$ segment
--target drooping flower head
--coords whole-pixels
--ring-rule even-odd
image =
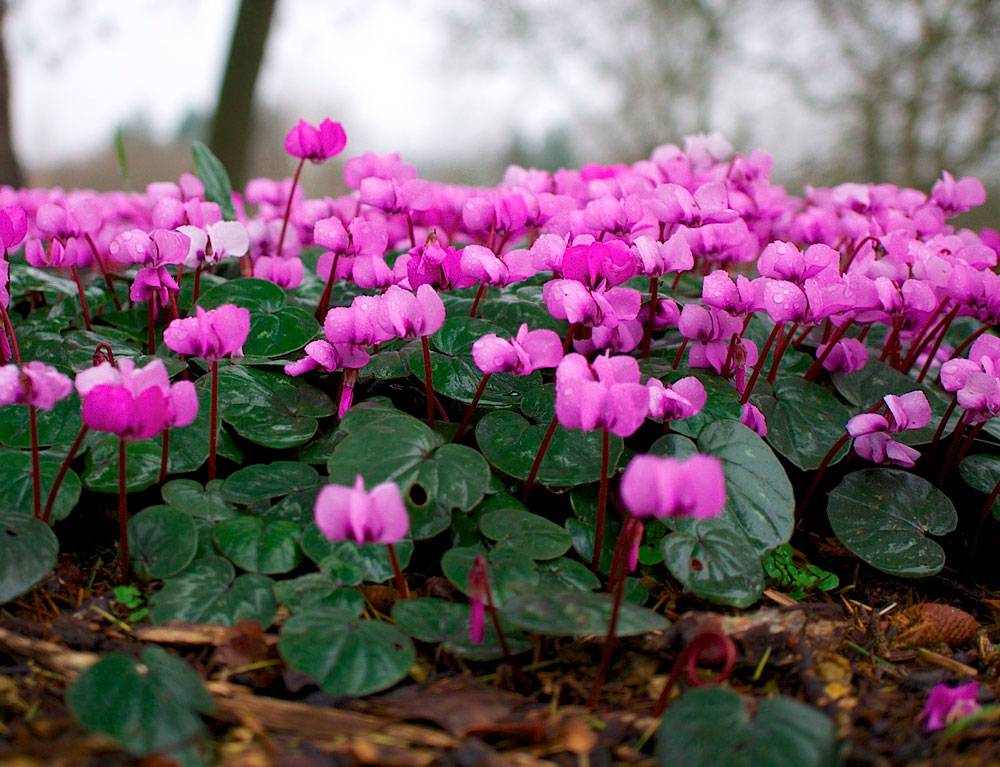
[[[701,381],[693,376],[688,376],[666,385],[657,378],[650,378],[646,385],[649,396],[649,417],[667,422],[685,419],[698,414],[704,407],[707,401],[707,393]]]
[[[943,729],[950,724],[971,715],[981,708],[977,700],[978,690],[978,683],[975,679],[964,684],[953,687],[942,684],[936,684],[929,694],[921,713],[919,719],[924,721],[926,731],[931,732]]]
[[[562,342],[556,332],[546,329],[529,331],[527,324],[522,324],[515,338],[508,340],[501,338],[495,334],[485,334],[473,344],[472,355],[477,367],[485,374],[503,372],[518,375],[528,375],[538,369],[556,367],[562,358]]]
[[[52,410],[56,403],[69,396],[72,390],[72,383],[69,378],[51,366],[38,361],[32,361],[22,365],[10,364],[0,367],[0,405],[17,404],[30,405],[43,410]]]
[[[875,413],[865,413],[852,417],[845,428],[854,440],[854,450],[861,457],[875,463],[890,463],[911,468],[920,455],[918,451],[893,439],[890,435],[908,430],[921,429],[929,423],[931,416],[930,405],[923,391],[915,391],[900,396],[888,394],[882,399],[889,411],[888,416]]]
[[[322,163],[343,151],[347,141],[346,134],[341,124],[326,118],[317,126],[300,119],[298,123],[290,129],[285,138],[284,145],[286,150],[290,155],[302,159],[307,159],[316,164]]]
[[[248,337],[250,326],[250,312],[245,308],[230,304],[225,304],[207,311],[197,306],[195,316],[172,321],[164,331],[164,341],[168,348],[179,354],[200,357],[211,361],[231,356],[242,356],[242,347]]]
[[[640,375],[637,359],[625,356],[600,356],[591,365],[581,354],[571,353],[564,357],[556,370],[556,411],[560,424],[564,427],[588,432],[601,428],[622,437],[630,436],[640,427],[645,419],[649,404],[647,388],[639,383]]]
[[[658,518],[685,517],[700,519],[712,518],[722,512],[726,499],[725,479],[721,461],[713,456],[697,454],[684,459],[647,455],[639,455],[632,459],[622,476],[621,497],[629,513],[638,517],[654,516]]]
[[[366,492],[363,478],[358,474],[354,486],[328,485],[321,489],[316,499],[314,510],[315,521],[323,535],[330,541],[352,541],[358,544],[376,543],[389,544],[397,543],[405,537],[409,530],[409,518],[397,484],[393,482],[381,483]]]

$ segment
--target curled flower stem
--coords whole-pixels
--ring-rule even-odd
[[[121,311],[122,307],[119,299],[114,289],[114,286],[96,244],[90,234],[86,234],[85,238],[89,245],[99,270],[102,276],[106,286],[110,293],[117,312]]]
[[[692,688],[702,686],[707,683],[698,678],[697,663],[702,654],[713,647],[722,652],[724,657],[723,666],[714,683],[720,683],[730,677],[735,667],[737,652],[735,644],[727,634],[717,630],[707,630],[699,633],[690,640],[676,661],[654,709],[653,716],[660,717],[666,709],[670,694],[683,669]]]
[[[88,431],[88,426],[82,425],[68,452],[66,457],[62,463],[59,470],[49,491],[43,513],[42,521],[48,524],[50,520],[56,497],[63,481]]]
[[[160,466],[158,484],[162,485],[166,481],[169,457],[170,443],[170,429],[168,428],[163,430]]]
[[[37,423],[37,408],[33,405],[29,405],[29,427],[32,456],[33,510],[35,519],[41,519],[42,515],[41,510],[41,485],[38,430]]]
[[[119,466],[118,487],[118,519],[120,552],[119,550],[120,579],[123,583],[127,581],[130,563],[128,533],[127,527],[128,523],[128,517],[126,473],[126,442],[123,438],[119,438],[118,461]]]
[[[599,570],[604,536],[604,530],[606,522],[606,513],[608,493],[609,445],[609,433],[607,429],[602,429],[601,475],[599,487],[597,514],[596,518],[593,551],[591,563],[591,568],[596,574]]]
[[[649,278],[649,312],[641,343],[641,358],[644,359],[648,358],[650,345],[655,325],[655,320],[658,301],[658,296],[659,276],[655,275]]]
[[[334,255],[330,271],[322,294],[319,300],[315,314],[316,320],[322,325],[328,310],[329,301],[335,279],[336,271],[341,253],[338,250]]]
[[[289,222],[291,209],[294,197],[305,162],[305,158],[301,158],[299,162],[294,175],[282,222],[282,224],[276,249],[276,257],[281,258],[283,254],[283,248],[288,222]]]
[[[757,380],[761,372],[768,353],[785,325],[777,322],[767,338],[763,347],[759,353],[757,362],[745,387],[741,397],[740,404],[742,405],[747,403],[752,393]]]
[[[841,325],[832,335],[829,339],[823,351],[814,361],[804,375],[804,380],[809,381],[814,381],[822,369],[823,364],[832,352],[834,347],[843,337],[854,321],[848,320]]]
[[[388,542],[387,547],[394,574],[396,588],[400,599],[405,601],[410,596],[406,580],[399,563],[398,557],[394,545]]]
[[[926,376],[941,346],[953,320],[954,320],[960,307],[957,304],[946,316],[941,323],[941,329],[935,341],[929,350],[924,364],[916,379],[918,383],[922,382]],[[914,357],[914,362],[919,354],[919,352]]]
[[[21,359],[19,347],[15,331],[13,326],[7,309],[0,305],[0,318],[2,318],[4,329],[8,337],[9,337],[14,360],[17,364],[21,364]]]
[[[481,302],[484,298],[487,290],[487,286],[485,282],[481,282],[475,296],[470,310],[469,317],[474,318]]]
[[[483,375],[483,376],[477,388],[473,398],[467,408],[462,421],[452,440],[453,442],[457,442],[464,434],[470,424],[476,408],[484,392],[486,386],[491,376],[490,372]]]
[[[780,367],[781,360],[790,344],[793,335],[798,328],[798,324],[796,323],[789,328],[787,334],[783,333],[780,337],[775,348],[772,364],[767,379],[770,384],[774,384]]]
[[[558,416],[554,415],[544,435],[534,459],[527,478],[524,485],[522,497],[526,501],[529,497],[546,451],[549,445],[558,425]]]
[[[211,386],[210,402],[209,435],[208,480],[214,480],[216,476],[216,466],[218,407],[218,360],[212,360],[210,364]]]
[[[435,428],[435,412],[434,403],[435,397],[433,383],[429,344],[428,336],[422,336],[421,341],[424,367],[425,389],[427,404],[427,424],[431,429]]]
[[[89,308],[85,295],[83,286],[80,277],[79,272],[76,266],[71,266],[70,272],[76,286],[81,305],[81,310],[85,326],[87,330],[91,330],[92,326]]]

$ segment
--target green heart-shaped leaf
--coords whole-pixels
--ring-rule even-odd
[[[310,573],[294,579],[278,581],[274,583],[274,594],[277,601],[291,612],[297,612],[315,607],[327,607],[348,610],[355,615],[361,615],[365,608],[364,598],[359,592],[353,589],[341,587],[338,582],[325,573]]]
[[[527,594],[514,597],[504,604],[501,610],[503,618],[528,633],[556,636],[602,636],[607,634],[613,605],[613,597],[608,594],[599,594],[576,591],[553,591],[542,594]],[[620,607],[616,636],[626,636],[667,629],[669,622],[659,614],[633,604],[623,602]]]
[[[56,564],[59,545],[56,536],[48,526],[32,516],[6,512],[0,513],[0,605],[20,596],[46,576]]]
[[[57,403],[51,411],[37,410],[38,442],[40,447],[71,445],[76,437],[82,425],[80,417],[80,399],[75,394]],[[23,407],[1,407],[0,412],[0,444],[14,448],[31,448],[30,434],[27,428],[28,409]]]
[[[263,575],[247,574],[236,577],[233,566],[221,557],[209,556],[194,561],[181,573],[165,582],[162,589],[150,598],[150,618],[153,623],[163,623],[173,620],[230,626],[243,620],[255,620],[265,628],[273,621],[276,608],[272,589],[273,581]]]
[[[3,503],[5,512],[32,516],[34,511],[33,472],[31,454],[27,452],[3,450],[0,453],[0,485],[4,488]],[[51,518],[56,521],[66,518],[78,504],[81,493],[81,483],[78,475],[71,469],[66,473],[53,504]],[[41,505],[43,510],[62,461],[42,454],[39,461],[41,484]]]
[[[497,508],[484,514],[480,521],[480,530],[483,535],[503,546],[508,547],[532,559],[539,560],[553,559],[559,557],[571,548],[573,542],[565,529],[543,517],[515,508]]]
[[[301,559],[299,547],[300,526],[292,522],[281,520],[268,520],[250,516],[241,516],[219,523],[215,528],[213,536],[215,544],[219,551],[235,565],[246,571],[264,574],[276,574],[288,572],[296,567]]]
[[[163,500],[169,505],[183,511],[197,519],[212,523],[223,521],[237,516],[237,510],[224,499],[222,492],[224,480],[212,480],[204,486],[194,480],[178,479],[165,483],[161,489]]]
[[[177,509],[167,506],[157,506],[144,509],[128,521],[128,532],[132,567],[139,576],[145,579],[170,577],[184,569],[195,557],[198,541],[197,531],[192,517]]]

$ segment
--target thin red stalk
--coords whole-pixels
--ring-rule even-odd
[[[527,500],[536,478],[546,451],[558,425],[558,417],[554,415],[544,435],[534,459],[523,488],[523,498]]]
[[[218,360],[212,360],[210,364],[211,385],[210,406],[208,476],[209,481],[214,480],[216,476],[217,425],[218,417]]]
[[[569,327],[563,343],[563,353],[564,355],[568,353],[575,335],[578,325],[577,323],[571,323]]]
[[[412,216],[408,210],[405,215],[407,226],[408,234],[410,242],[410,247],[415,249],[416,245],[414,223],[413,224]]]
[[[850,434],[846,432],[835,442],[833,446],[823,458],[815,473],[811,482],[806,491],[798,503],[796,509],[796,516],[804,512],[811,501],[816,491],[819,487],[825,474],[825,472],[831,462],[844,445],[851,439]]]
[[[804,375],[804,380],[809,381],[813,381],[819,374],[822,369],[823,364],[832,352],[834,347],[843,337],[854,321],[848,319],[836,330],[826,343],[824,350],[814,361]]]
[[[781,360],[790,344],[793,335],[799,325],[796,323],[789,328],[787,334],[783,333],[777,343],[773,357],[772,364],[767,379],[769,383],[774,384],[780,367]]]
[[[155,337],[154,333],[155,309],[155,292],[149,296],[147,304],[147,352],[151,355],[155,353]]]
[[[921,370],[916,379],[918,383],[922,382],[930,369],[932,363],[936,357],[951,324],[957,315],[958,308],[957,304],[942,322],[943,326],[935,341],[932,345],[927,354],[927,358]]]
[[[128,522],[127,490],[126,477],[126,441],[120,437],[118,456],[119,469],[118,486],[118,511],[120,575],[122,583],[127,582],[130,564],[128,534],[127,526]]]
[[[292,205],[299,180],[305,162],[305,158],[301,158],[294,175],[282,222],[282,224],[276,249],[276,257],[281,258],[283,254],[283,245],[288,224]]]
[[[462,421],[452,440],[453,442],[457,442],[464,434],[470,424],[476,408],[481,398],[487,384],[492,374],[486,373],[483,376],[471,402],[468,406]]]
[[[430,355],[429,341],[427,336],[422,336],[421,339],[424,367],[425,389],[427,404],[427,424],[432,430],[435,426],[434,393]]]
[[[975,440],[986,426],[986,421],[969,429],[964,439],[951,464],[946,467],[946,471],[942,479],[942,483],[949,477],[952,470],[961,464]]]
[[[196,267],[194,276],[193,293],[192,300],[194,304],[198,301],[200,294],[200,289],[202,268],[202,264],[200,262]]]
[[[169,456],[169,449],[170,429],[168,428],[164,430],[162,438],[161,457],[158,483],[161,485],[166,481]]]
[[[935,450],[940,439],[944,432],[952,414],[957,405],[957,396],[952,398],[952,400],[941,419],[935,431],[932,441],[930,451]]]
[[[599,488],[597,514],[595,526],[594,541],[591,568],[596,574],[599,570],[605,529],[608,492],[609,444],[609,433],[607,429],[602,429],[601,475]]]
[[[485,295],[487,290],[487,286],[485,282],[481,282],[474,299],[469,315],[470,318],[475,317],[479,306]]]
[[[624,576],[624,555],[619,561],[617,570],[623,571],[616,573],[614,567],[610,575],[615,584],[614,597],[608,630],[602,649],[602,655],[595,682],[588,700],[588,709],[592,711],[596,706],[601,691],[605,683],[610,666],[611,657],[616,641],[617,626],[626,578]],[[627,537],[622,534],[619,543]]]
[[[91,318],[87,301],[85,295],[84,290],[77,267],[75,265],[70,267],[70,273],[76,285],[81,305],[81,310],[86,329],[92,330]]]
[[[725,377],[730,377],[732,373],[731,367],[734,355],[741,335],[737,333],[733,333],[727,348],[727,354],[721,369],[721,374]]]
[[[951,435],[950,444],[938,476],[938,485],[942,485],[950,472],[950,468],[953,462],[956,453],[964,435],[967,426],[965,419],[966,414],[964,411],[958,421]]]
[[[111,294],[113,302],[117,311],[121,311],[122,307],[115,291],[113,283],[107,271],[102,258],[97,247],[90,234],[84,235],[89,245],[107,288]]]
[[[672,365],[672,369],[677,370],[682,360],[688,344],[689,339],[683,338],[681,343]]]
[[[747,382],[740,400],[741,405],[748,402],[756,382],[761,372],[768,353],[776,338],[784,326],[783,323],[776,323],[759,354],[757,363],[752,371],[750,379]]]
[[[334,256],[329,274],[322,294],[319,300],[315,314],[317,321],[322,324],[328,311],[328,307],[339,259],[341,254],[338,250]]]
[[[981,510],[977,526],[977,532],[975,538],[976,543],[975,550],[977,550],[982,538],[981,532],[990,514],[995,503],[1000,495],[1000,481],[998,481],[987,498]]]
[[[169,293],[169,297],[171,309],[172,319],[176,320],[180,318],[179,310],[177,300],[177,296],[175,292],[171,291]]]
[[[655,275],[649,278],[649,312],[641,343],[641,358],[644,359],[648,358],[650,345],[655,325],[655,321],[658,299],[658,292],[659,276]]]
[[[863,327],[858,336],[857,339],[859,342],[864,343],[872,328],[872,324],[868,324]]]
[[[507,643],[506,638],[499,620],[499,616],[495,606],[491,588],[487,579],[485,591],[487,612],[490,614],[491,620],[505,659],[509,660],[511,656],[511,652]]]
[[[810,325],[806,325],[797,339],[793,340],[792,344],[793,348],[799,347],[808,337],[812,331],[814,326]]]
[[[32,471],[33,505],[34,517],[40,520],[42,516],[41,509],[41,483],[37,420],[37,411],[34,405],[29,405],[29,427],[32,456]]]
[[[947,303],[947,298],[941,301],[926,322],[911,344],[910,348],[904,357],[900,369],[905,372],[909,372],[908,371],[926,344],[940,328],[942,323],[939,320],[940,314]]]
[[[17,364],[21,364],[21,359],[19,347],[15,331],[10,319],[9,313],[6,308],[0,306],[0,317],[2,317],[3,326],[10,340],[11,350],[13,354],[14,360]]]
[[[614,593],[618,575],[625,575],[618,572],[624,560],[625,554],[625,550],[629,544],[629,538],[626,527],[628,520],[626,519],[621,531],[613,553],[612,559],[609,571],[609,579],[607,585],[607,593]]]
[[[62,463],[59,470],[49,491],[44,509],[42,521],[48,524],[50,520],[55,501],[60,487],[88,431],[88,426],[82,426],[72,444],[66,457]]]
[[[889,336],[886,340],[879,358],[881,361],[885,361],[894,350],[897,344],[902,322],[901,318],[896,317],[893,321],[892,330]]]
[[[671,292],[676,293],[677,288],[681,279],[682,272],[678,271],[676,274],[674,279],[671,284]]]
[[[394,574],[395,582],[398,594],[401,600],[409,599],[409,591],[405,577],[401,569],[395,548],[392,543],[387,543],[387,547]]]
[[[846,273],[857,255],[865,244],[870,241],[876,245],[880,244],[878,239],[869,235],[862,239],[851,251],[841,271],[842,272]]]
[[[724,660],[723,667],[715,681],[717,683],[724,681],[730,677],[735,666],[737,654],[735,643],[728,635],[720,631],[706,630],[696,635],[690,640],[676,660],[666,683],[660,695],[653,712],[654,717],[661,717],[669,700],[670,694],[680,676],[681,670],[685,671],[689,684],[695,688],[704,684],[697,676],[697,661],[702,653],[714,645],[723,652]]]
[[[955,348],[953,354],[953,358],[959,357],[973,342],[990,329],[990,325],[984,325],[974,332]]]

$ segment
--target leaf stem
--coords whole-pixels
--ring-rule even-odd
[[[75,265],[70,267],[70,272],[78,291],[81,306],[81,310],[85,326],[88,331],[92,329],[91,317],[88,304],[85,295],[84,290],[77,267]]]
[[[522,491],[522,497],[526,502],[532,489],[545,454],[558,425],[558,416],[554,415],[545,433],[537,451]]]
[[[322,294],[319,300],[315,314],[316,320],[322,325],[328,310],[329,301],[335,279],[336,271],[341,254],[339,251],[334,254],[330,271]]]

